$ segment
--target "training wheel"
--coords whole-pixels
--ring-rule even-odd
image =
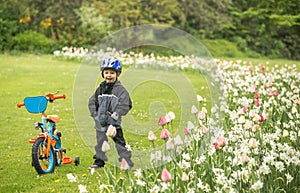
[[[80,164],[80,160],[79,156],[76,156],[74,162],[76,166]]]

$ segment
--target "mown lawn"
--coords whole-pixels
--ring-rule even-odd
[[[79,182],[89,185],[89,190],[94,187],[98,193],[99,187],[106,177],[103,170],[99,170],[93,176],[87,168],[92,162],[93,149],[82,139],[74,121],[72,97],[74,84],[76,73],[80,65],[79,62],[59,60],[49,55],[20,55],[16,56],[4,55],[0,55],[0,65],[1,69],[0,78],[0,94],[1,98],[0,105],[1,112],[0,131],[0,145],[1,149],[0,154],[0,192],[78,192],[78,186]],[[24,108],[18,109],[15,104],[22,101],[24,97],[42,95],[48,92],[54,92],[58,90],[67,95],[67,99],[63,100],[58,100],[48,106],[47,112],[50,114],[58,114],[62,120],[58,123],[58,128],[62,133],[62,139],[63,145],[67,150],[67,154],[71,157],[80,156],[81,162],[79,166],[73,165],[75,164],[58,166],[53,174],[39,176],[31,165],[31,145],[27,142],[30,138],[35,137],[38,133],[33,127],[33,122],[39,121],[40,116],[29,114]],[[129,115],[132,115],[136,121],[142,123],[151,120],[157,124],[158,117],[169,111],[173,111],[177,114],[180,114],[180,102],[173,89],[160,82],[150,81],[140,85],[139,89],[132,91],[132,96],[135,106]],[[184,72],[193,87],[196,94],[209,98],[205,82],[199,74],[192,72]],[[128,143],[135,149],[143,148],[147,149],[151,145],[147,138],[146,133],[137,136],[132,132],[126,132],[125,135]],[[157,112],[153,114],[149,113],[149,105],[155,97],[166,106],[161,109],[161,113]],[[78,177],[78,183],[70,183],[66,176],[70,172]],[[126,178],[127,173],[121,172],[110,165],[109,167],[116,176],[122,176]],[[279,60],[278,65],[296,63],[299,69],[300,62],[288,61]],[[254,60],[254,64],[261,63],[265,63],[265,60]],[[274,59],[268,65],[274,65],[277,63]],[[87,128],[88,132],[93,132],[93,128]],[[130,126],[124,126],[128,131]],[[175,122],[174,127],[180,124]],[[134,172],[130,170],[129,175]],[[156,128],[155,124],[152,129]]]
[[[70,183],[66,177],[67,172],[78,176],[83,183],[87,179],[97,187],[101,184],[101,180],[96,174],[92,177],[86,177],[91,175],[88,167],[92,162],[93,149],[87,145],[80,135],[76,127],[73,115],[72,94],[77,71],[81,62],[67,61],[60,60],[48,55],[21,55],[16,56],[6,55],[1,55],[1,72],[0,76],[1,80],[0,86],[1,92],[1,115],[0,130],[1,134],[0,145],[2,147],[0,159],[0,181],[2,182],[0,186],[1,192],[40,192],[44,191],[57,192],[74,192],[78,191],[78,183]],[[24,97],[42,95],[48,92],[54,92],[58,90],[68,96],[65,100],[58,100],[48,106],[46,113],[59,115],[61,120],[58,124],[58,128],[62,133],[62,139],[63,145],[67,150],[67,155],[71,157],[80,156],[82,162],[77,168],[74,164],[58,166],[53,174],[39,176],[31,165],[31,146],[28,142],[29,138],[36,137],[39,131],[34,130],[33,126],[33,122],[40,121],[40,116],[35,114],[29,114],[25,108],[17,109],[16,104],[22,101]],[[156,81],[148,81],[132,92],[132,98],[134,102],[134,107],[131,114],[139,123],[148,122],[150,118],[156,124],[159,116],[164,115],[165,111],[173,111],[177,114],[180,109],[176,108],[180,105],[175,93],[166,85]],[[137,137],[131,131],[124,135],[133,148],[148,148],[150,144],[147,139],[147,134],[141,135]],[[150,103],[157,99],[157,97],[162,99],[160,100],[165,106],[160,113],[156,112],[155,117],[150,117],[148,112]],[[198,81],[197,76],[189,72],[192,84],[196,85]],[[205,87],[199,87],[196,91],[202,91]],[[87,128],[91,133],[95,132],[93,128]],[[153,129],[158,129],[158,126],[153,126]],[[99,175],[105,175],[100,170]],[[91,90],[91,94],[95,91]],[[175,126],[179,124],[175,122]]]
[[[72,90],[74,77],[78,67],[78,64],[74,62],[68,62],[55,60],[52,56],[46,56],[24,55],[17,56],[1,55],[1,81],[0,85],[1,89],[1,123],[1,137],[0,144],[1,148],[0,159],[0,181],[2,182],[0,186],[1,192],[40,192],[44,191],[65,192],[69,192],[77,189],[77,185],[68,183],[67,184],[66,173],[74,172],[82,174],[87,173],[87,167],[83,167],[88,164],[90,160],[86,159],[92,155],[82,141],[78,133],[74,123],[72,105]],[[67,94],[67,99],[56,101],[48,106],[48,110],[50,114],[58,114],[62,120],[58,124],[58,128],[63,134],[62,138],[63,144],[67,149],[67,154],[72,157],[78,155],[82,156],[82,165],[78,167],[74,165],[64,165],[58,168],[55,173],[50,175],[38,176],[31,164],[31,146],[28,142],[29,139],[37,136],[38,132],[33,127],[33,122],[40,121],[39,115],[29,114],[24,108],[18,109],[15,104],[22,101],[25,96],[35,96],[42,95],[48,92],[54,92],[57,90]]]

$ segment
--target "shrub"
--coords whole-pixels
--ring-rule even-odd
[[[243,57],[246,55],[241,51],[240,51],[235,43],[222,39],[218,39],[212,40],[205,39],[200,41],[202,41],[202,42],[207,48],[211,53],[213,57]]]
[[[52,41],[49,39],[44,35],[34,31],[25,31],[25,32],[17,34],[13,39],[13,48],[16,50],[29,52],[40,53],[49,53],[51,50]]]
[[[236,44],[238,49],[241,51],[246,52],[247,50],[247,45],[248,47],[247,42],[247,41],[241,37],[236,36],[236,37],[233,38],[233,40]]]
[[[79,18],[81,22],[81,24],[78,28],[78,37],[76,41],[77,46],[82,46],[86,47],[89,45],[93,45],[95,44],[108,34],[108,33],[111,29],[112,25],[112,20],[103,16],[99,11],[99,10],[93,7],[89,7],[83,6],[79,9],[76,9],[75,12]]]

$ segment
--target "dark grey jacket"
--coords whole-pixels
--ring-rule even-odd
[[[120,81],[117,80],[114,84],[111,90],[108,94],[102,93],[101,88],[101,84],[96,90],[94,94],[90,97],[88,105],[90,113],[90,115],[94,118],[95,122],[95,128],[100,130],[105,131],[110,124],[114,125],[117,129],[121,127],[121,117],[127,114],[132,107],[132,102],[128,92],[123,86]],[[113,119],[110,115],[113,113],[117,114],[118,116],[117,120]]]

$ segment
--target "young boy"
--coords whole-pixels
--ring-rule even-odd
[[[126,147],[125,148],[126,143],[123,134],[121,126],[121,117],[127,114],[132,107],[132,103],[128,92],[122,85],[118,78],[120,76],[122,69],[121,63],[117,59],[111,58],[104,59],[100,66],[101,74],[104,80],[96,90],[89,100],[88,106],[91,115],[95,121],[97,144],[95,148],[96,153],[93,158],[95,159],[94,163],[89,168],[99,168],[104,167],[107,157],[102,149],[103,142],[108,140],[106,133],[109,126],[112,125],[116,128],[116,134],[113,138],[119,157],[119,161],[122,162],[126,161],[128,165],[128,169],[132,168],[134,164],[131,160],[131,151],[128,151]]]

